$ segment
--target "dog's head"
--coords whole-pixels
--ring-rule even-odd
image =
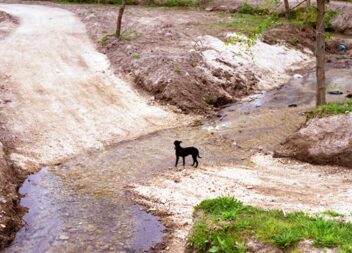
[[[183,142],[181,141],[175,140],[174,143],[175,146],[181,146],[179,145]]]

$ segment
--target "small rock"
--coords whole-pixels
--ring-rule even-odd
[[[297,104],[289,104],[288,107],[297,107]]]
[[[352,98],[352,93],[350,93],[345,96],[348,98]]]
[[[66,235],[60,235],[59,238],[61,240],[67,240],[70,238]]]
[[[255,187],[251,186],[246,186],[247,189],[253,189]]]
[[[2,228],[6,228],[6,225],[2,224],[0,224],[1,229]]]
[[[303,78],[303,76],[299,74],[295,74],[293,77],[294,79],[298,79]]]
[[[332,90],[328,91],[328,94],[335,95],[341,95],[344,93],[342,91],[338,90]]]
[[[180,178],[175,178],[174,181],[176,183],[180,183],[181,179],[180,181]]]

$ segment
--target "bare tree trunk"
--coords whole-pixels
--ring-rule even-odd
[[[289,18],[290,14],[289,0],[288,2],[288,0],[284,0],[285,13],[285,17],[288,18]]]
[[[317,42],[316,47],[316,73],[317,83],[316,104],[318,105],[325,104],[326,102],[326,97],[325,92],[326,94],[325,79],[325,41],[324,32],[325,30],[324,25],[325,5],[325,1],[327,0],[317,0],[317,4],[318,12],[317,14],[316,37]]]
[[[117,38],[120,38],[121,34],[122,19],[126,4],[126,0],[122,0],[122,4],[120,8],[119,7],[119,12],[117,18],[116,28],[116,32],[115,34]]]
[[[306,3],[307,1],[306,6],[308,10],[311,6],[311,0],[307,0]]]

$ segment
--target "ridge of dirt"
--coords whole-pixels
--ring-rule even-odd
[[[24,208],[19,205],[20,197],[18,190],[19,186],[23,181],[25,177],[24,175],[20,175],[18,171],[13,168],[9,162],[9,158],[5,151],[5,148],[0,141],[0,250],[9,245],[10,243],[15,237],[17,230],[22,226],[22,218],[25,212]],[[0,41],[9,36],[19,25],[19,20],[15,17],[3,11],[0,11]],[[5,89],[3,85],[0,86],[0,90]]]
[[[16,233],[23,223],[22,218],[26,211],[27,210],[20,205],[20,195],[18,192],[19,187],[26,178],[26,174],[22,171],[17,170],[10,164],[9,159],[1,142],[0,143],[0,250],[4,248],[10,244],[14,240]]]
[[[205,58],[218,49],[216,45],[203,45],[203,40],[207,37],[220,38],[219,42],[226,38],[231,29],[214,28],[214,24],[226,23],[232,18],[213,12],[202,12],[190,10],[128,6],[124,18],[123,25],[125,32],[122,40],[117,40],[112,36],[114,32],[117,7],[107,6],[88,6],[67,5],[61,6],[75,13],[86,25],[88,32],[100,51],[108,56],[116,73],[121,73],[129,78],[141,92],[145,91],[153,96],[159,103],[176,105],[183,113],[212,114],[224,105],[235,102],[243,97],[254,93],[263,88],[259,85],[261,77],[268,75],[259,68],[246,67],[242,60],[228,57],[231,53],[235,55],[241,55],[226,49],[212,60],[215,63],[211,63]],[[277,72],[275,79],[281,78],[285,74]],[[301,59],[296,62],[301,64],[303,60]],[[222,57],[226,54],[226,58]]]

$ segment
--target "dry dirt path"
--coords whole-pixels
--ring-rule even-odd
[[[28,166],[56,162],[90,148],[99,148],[103,145],[144,134],[162,128],[169,126],[177,121],[175,115],[149,103],[130,88],[131,86],[111,73],[109,62],[103,54],[98,53],[86,33],[84,25],[69,11],[57,8],[32,5],[0,4],[0,9],[20,19],[20,25],[12,34],[1,41],[0,50],[0,77],[1,83],[0,102],[0,139],[10,152],[11,160],[20,167],[24,168]]]

